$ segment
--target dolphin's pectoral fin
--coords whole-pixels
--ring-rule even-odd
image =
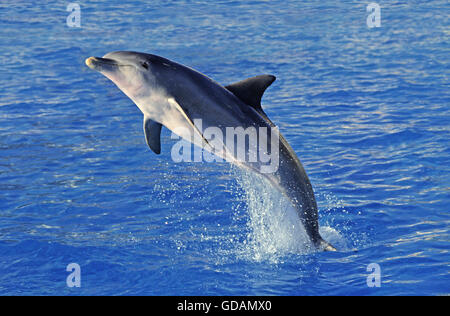
[[[162,125],[144,116],[144,120],[143,127],[145,135],[146,141],[150,149],[157,154],[160,154],[161,150],[160,134],[161,132]]]
[[[210,150],[214,148],[209,144],[209,143],[204,137],[202,133],[197,127],[191,119],[182,108],[175,99],[171,98],[167,99],[167,100],[169,104],[179,111],[179,112],[193,129],[194,133],[197,133],[200,138],[202,141],[202,147]]]
[[[276,79],[276,77],[272,75],[262,75],[250,78],[249,78],[227,86],[225,88],[231,92],[242,101],[256,110],[261,113],[264,113],[261,107],[261,100],[263,95],[265,91]]]

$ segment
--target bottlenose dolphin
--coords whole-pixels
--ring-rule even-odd
[[[276,79],[273,75],[263,75],[247,79],[224,87],[206,76],[190,68],[156,55],[126,51],[110,52],[103,57],[89,57],[86,61],[87,66],[98,71],[115,83],[138,107],[144,115],[144,130],[146,141],[151,150],[157,154],[161,152],[160,136],[162,125],[181,137],[239,166],[248,168],[262,175],[292,203],[313,245],[321,250],[332,251],[337,250],[319,235],[318,210],[312,186],[302,165],[292,148],[264,112],[261,106],[261,99],[264,92]],[[277,152],[279,160],[276,167],[270,172],[262,172],[263,163],[261,159],[250,161],[238,158],[234,148],[230,148],[230,144],[224,142],[218,145],[212,146],[211,141],[204,136],[198,125],[199,120],[205,128],[213,126],[224,132],[229,127],[240,127],[245,130],[253,127],[268,130],[270,135],[258,136],[261,144],[265,143],[268,147],[263,150]],[[247,159],[255,149],[245,143],[244,148]],[[268,139],[273,139],[274,134],[277,146],[267,145]]]

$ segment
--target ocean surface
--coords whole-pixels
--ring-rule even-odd
[[[369,27],[366,1],[170,1],[103,1],[78,1],[79,11],[66,11],[70,1],[0,1],[0,295],[440,295],[450,294],[450,7],[448,1],[381,1],[380,27]],[[258,74],[274,74],[278,80],[264,93],[263,108],[295,150],[304,165],[316,193],[321,234],[338,248],[338,252],[316,252],[298,247],[303,231],[291,232],[282,217],[289,207],[276,191],[252,175],[224,163],[175,163],[169,154],[175,141],[167,129],[162,130],[162,155],[155,155],[145,144],[140,110],[111,81],[85,66],[84,59],[118,50],[132,50],[156,54],[189,66],[225,85]],[[80,266],[81,287],[69,287],[72,273],[66,269],[71,262]]]

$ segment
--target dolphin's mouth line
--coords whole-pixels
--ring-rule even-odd
[[[123,67],[127,66],[129,67],[133,67],[133,65],[121,64],[114,60],[113,59],[96,57],[90,57],[86,59],[85,62],[88,67],[92,69],[95,69],[96,66],[101,65],[106,65],[110,66]]]

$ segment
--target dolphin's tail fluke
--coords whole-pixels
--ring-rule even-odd
[[[337,251],[337,249],[329,243],[323,239],[321,239],[316,243],[316,247],[320,250],[323,251]]]

